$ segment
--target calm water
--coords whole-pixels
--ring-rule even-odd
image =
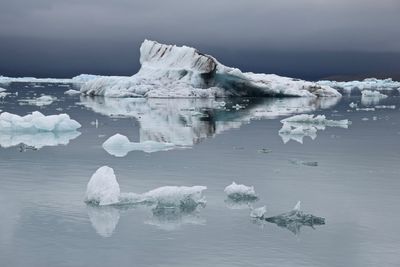
[[[288,99],[248,99],[226,100],[225,108],[213,100],[107,99],[64,95],[65,87],[57,85],[36,86],[32,84],[15,84],[4,86],[11,92],[19,91],[18,96],[12,95],[0,101],[0,110],[23,115],[37,109],[47,115],[65,112],[83,125],[78,134],[64,135],[11,136],[0,133],[0,266],[276,266],[400,266],[400,260],[400,164],[400,98],[395,91],[391,97],[380,101],[379,105],[396,105],[396,109],[378,109],[374,111],[357,111],[349,107],[349,102],[356,102],[361,108],[360,96],[343,97],[339,102],[333,99],[314,100],[294,98]],[[106,164],[114,169],[123,192],[143,192],[165,185],[206,185],[207,206],[189,214],[158,214],[148,207],[134,207],[126,209],[87,207],[83,200],[87,182],[96,169]],[[267,205],[269,216],[288,211],[301,199],[303,211],[326,218],[326,225],[313,228],[305,226],[297,233],[270,223],[263,223],[252,220],[246,205],[227,204],[223,189],[233,181],[254,186],[260,198],[253,206]],[[299,113],[325,114],[330,120],[349,119],[352,123],[349,128],[329,127],[318,132],[316,138],[304,137],[303,143],[278,134],[282,118]],[[102,142],[115,133],[125,134],[132,141],[154,140],[172,142],[180,145],[181,149],[151,153],[133,151],[124,157],[116,157],[107,153],[102,147]],[[49,106],[38,107],[24,104],[20,99],[31,98],[45,93],[59,98]],[[30,140],[39,143],[41,148],[37,150],[15,146],[8,147],[11,140]],[[318,166],[308,166],[301,163],[310,161],[318,162]],[[237,103],[245,107],[237,110],[231,107]],[[265,147],[270,153],[260,153]]]

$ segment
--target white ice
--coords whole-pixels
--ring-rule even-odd
[[[96,171],[92,176],[87,186],[85,200],[86,202],[102,206],[115,204],[126,205],[138,204],[142,203],[155,205],[158,207],[179,207],[185,209],[191,209],[195,208],[199,205],[203,205],[207,202],[201,193],[208,188],[204,186],[194,186],[190,187],[184,186],[164,186],[141,194],[135,193],[121,193],[120,188],[115,175],[113,169],[104,165]]]
[[[147,153],[151,153],[161,151],[165,151],[170,150],[175,148],[175,145],[171,143],[159,142],[150,140],[137,143],[129,141],[128,137],[120,134],[115,134],[107,139],[102,145],[105,150],[110,154],[117,157],[122,157],[126,156],[129,152],[134,151],[142,151]]]
[[[235,182],[231,182],[233,183],[229,185],[224,189],[225,194],[230,198],[237,200],[250,199],[256,199],[257,197],[253,186],[247,186],[243,184],[236,184]]]
[[[396,81],[394,81],[391,79],[383,79],[369,78],[362,81],[351,81],[345,82],[329,81],[325,80],[317,82],[318,84],[326,86],[329,86],[336,89],[339,89],[350,92],[349,91],[357,89],[360,90],[391,90],[395,89],[400,88],[400,82]]]
[[[63,93],[67,95],[72,95],[70,96],[75,95],[79,95],[80,93],[80,91],[72,89],[70,89],[66,91]]]
[[[48,132],[61,132],[74,131],[82,126],[76,121],[70,118],[68,114],[50,115],[46,116],[41,113],[37,111],[32,112],[32,113],[25,116],[21,116],[13,114],[6,112],[0,113],[0,132],[21,132],[25,133]]]
[[[251,216],[253,218],[263,218],[265,215],[267,211],[266,206],[262,206],[264,207],[254,208],[256,209],[251,209],[250,217]]]
[[[82,85],[81,92],[88,95],[98,95],[112,97],[138,97],[161,98],[210,98],[232,96],[305,96],[311,97],[322,96],[341,96],[338,92],[331,87],[301,80],[270,74],[243,73],[238,69],[225,66],[211,56],[199,52],[193,48],[185,46],[166,45],[145,39],[140,48],[140,58],[141,68],[138,73],[130,77],[113,76],[91,79]]]

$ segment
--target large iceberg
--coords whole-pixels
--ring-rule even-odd
[[[41,113],[37,111],[35,111],[25,116],[21,116],[14,114],[4,112],[0,114],[0,132],[22,132],[26,133],[45,132],[63,132],[74,131],[82,126],[76,121],[70,118],[68,114],[50,115],[46,116]]]
[[[208,98],[234,96],[307,96],[311,97],[320,96],[341,96],[336,90],[328,86],[306,81],[269,74],[257,74],[249,72],[243,72],[238,69],[225,66],[217,61],[214,57],[202,53],[191,47],[160,44],[154,41],[145,40],[140,47],[140,59],[141,67],[138,73],[130,77],[111,76],[107,77],[90,77],[87,82],[82,85],[81,92],[87,95],[98,95],[112,97],[139,97],[162,98]]]

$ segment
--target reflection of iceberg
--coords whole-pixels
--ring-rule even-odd
[[[285,228],[297,235],[300,233],[301,226],[308,226],[313,228],[318,225],[325,225],[325,218],[315,216],[311,214],[306,214],[300,210],[300,200],[296,205],[292,211],[275,216],[271,217],[265,217],[266,212],[266,208],[264,207],[253,210],[251,214],[252,217],[257,219],[264,220],[268,222],[276,224],[280,227]]]
[[[55,100],[56,102],[57,98],[52,96],[46,95],[42,95],[42,96],[35,98],[30,99],[26,99],[18,100],[22,103],[20,104],[25,104],[39,106],[39,107],[44,106],[46,106],[52,104]]]
[[[53,133],[55,132],[41,132],[31,133],[9,132],[0,132],[0,146],[5,148],[19,145],[24,144],[29,147],[33,147],[39,149],[43,147],[48,146],[68,145],[70,141],[78,137],[81,133],[77,131],[61,132]]]
[[[380,100],[387,98],[388,96],[377,91],[365,90],[364,90],[360,93],[362,93],[361,102],[362,104],[367,106],[372,105],[376,105],[378,104]]]
[[[102,146],[108,153],[117,157],[122,157],[126,156],[129,152],[134,151],[142,151],[148,153],[163,151],[174,149],[175,145],[171,143],[160,142],[148,140],[149,141],[139,142],[140,143],[130,142],[126,136],[119,134],[115,134],[109,138],[104,142]]]
[[[299,115],[295,115],[291,117],[281,120],[283,124],[282,128],[279,130],[279,134],[281,137],[284,143],[286,143],[291,140],[298,141],[296,142],[303,143],[304,136],[309,136],[313,140],[316,138],[318,130],[324,130],[328,127],[334,127],[347,128],[352,123],[348,120],[329,120],[323,115],[317,115],[317,116],[305,114],[301,114]]]
[[[113,97],[144,97],[167,98],[173,97],[178,98],[207,98],[231,96],[306,96],[310,97],[321,96],[341,96],[336,90],[326,85],[321,85],[311,82],[268,74],[243,73],[238,69],[224,66],[211,56],[203,54],[193,48],[184,46],[180,47],[172,45],[161,44],[153,41],[145,40],[140,47],[140,59],[141,67],[138,73],[130,77],[102,77],[90,80],[82,86],[81,92],[88,95],[99,95]]]
[[[88,215],[93,227],[100,236],[106,237],[110,237],[113,233],[119,221],[120,216],[120,212],[117,208],[110,206],[99,206],[87,205]]]
[[[249,102],[240,102],[244,108],[239,110],[232,110],[232,107],[238,103],[234,101],[228,103],[216,101],[212,99],[143,99],[121,98],[83,97],[82,95],[80,103],[96,112],[107,116],[118,117],[128,117],[137,119],[140,125],[140,138],[138,142],[151,141],[175,144],[175,148],[192,146],[209,137],[212,137],[225,131],[236,128],[248,123],[252,120],[263,119],[272,119],[282,116],[286,116],[298,113],[315,111],[320,108],[329,108],[335,105],[339,99],[337,98],[300,98],[268,99],[264,98],[250,99]]]

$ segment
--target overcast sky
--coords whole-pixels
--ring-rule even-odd
[[[261,70],[276,71],[290,74],[292,70],[290,56],[297,62],[299,55],[302,60],[309,58],[315,66],[316,71],[326,70],[324,74],[340,74],[338,69],[333,70],[331,66],[335,57],[345,60],[349,54],[357,56],[368,54],[372,54],[371,72],[392,70],[397,71],[398,54],[391,57],[388,53],[400,53],[400,0],[234,0],[204,0],[200,1],[158,0],[135,1],[128,0],[10,0],[0,2],[0,74],[34,74],[63,76],[80,72],[94,72],[106,74],[133,74],[138,68],[138,48],[144,38],[153,39],[161,42],[191,45],[237,66],[256,71]],[[321,56],[327,58],[330,66],[324,66]],[[312,72],[311,66],[306,64],[297,68],[308,68],[308,72]],[[364,62],[358,66],[362,68],[369,62]],[[240,54],[236,63],[233,57]],[[246,55],[252,62],[246,63]],[[350,58],[348,64],[355,64]]]

